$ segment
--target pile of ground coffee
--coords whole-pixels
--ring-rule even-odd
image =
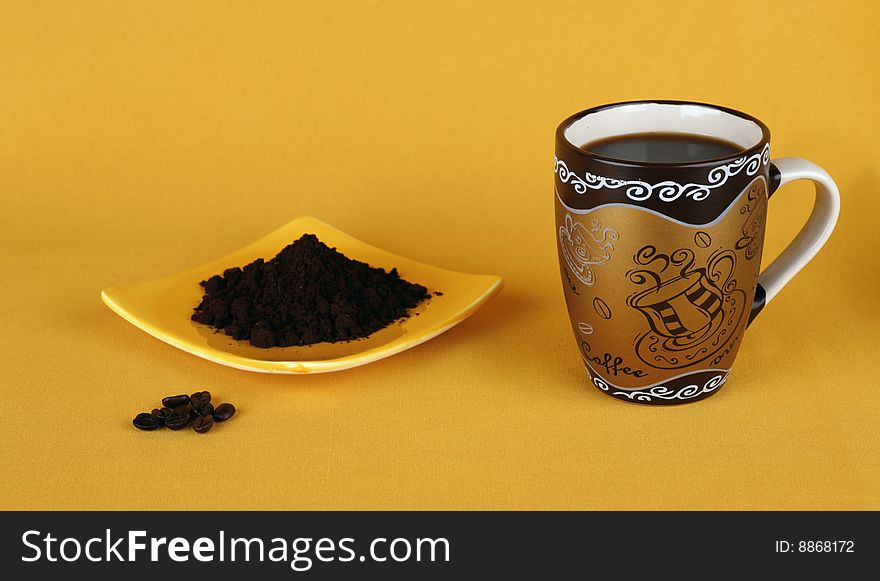
[[[215,328],[238,340],[247,340],[254,346],[263,348],[345,341],[365,337],[408,315],[407,311],[429,297],[426,287],[401,279],[395,267],[389,272],[349,258],[324,244],[314,234],[306,234],[268,261],[259,259],[241,268],[231,268],[200,283],[206,292],[191,319]]]

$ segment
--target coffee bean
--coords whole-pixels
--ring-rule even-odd
[[[169,396],[162,399],[162,406],[172,409],[179,407],[177,406],[185,405],[190,403],[190,397],[184,394],[182,395]]]
[[[213,416],[216,421],[221,422],[225,421],[232,417],[236,413],[236,408],[232,404],[228,403],[222,403],[216,407],[214,411]]]
[[[180,430],[192,423],[195,431],[199,433],[204,433],[210,430],[215,422],[221,422],[229,419],[237,412],[233,404],[225,403],[218,405],[216,409],[211,402],[212,395],[207,391],[200,391],[189,395],[181,395],[169,396],[162,399],[163,407],[155,408],[149,413],[144,412],[137,415],[132,422],[138,429],[150,431],[163,426],[175,431]]]
[[[182,415],[175,412],[171,415],[165,420],[165,425],[170,429],[176,431],[182,429],[188,425],[190,421],[189,415]]]
[[[602,318],[607,320],[612,318],[612,314],[611,309],[603,299],[597,297],[593,299],[592,305],[594,309]]]
[[[149,413],[139,413],[133,420],[132,422],[135,427],[142,430],[149,431],[157,429],[159,425],[156,419]]]
[[[192,404],[194,408],[199,409],[202,405],[211,401],[211,394],[206,391],[200,391],[192,394],[189,399]]]
[[[159,426],[164,426],[166,418],[174,413],[172,410],[166,407],[162,407],[161,409],[154,408],[151,413],[151,414],[156,420]]]
[[[206,433],[212,428],[214,421],[213,417],[210,415],[201,415],[196,418],[193,423],[193,429],[198,433]]]
[[[696,245],[702,248],[707,248],[712,244],[711,236],[707,233],[703,231],[699,231],[694,235],[694,240]]]

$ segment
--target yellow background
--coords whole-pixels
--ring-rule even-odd
[[[0,321],[0,438],[0,508],[41,509],[600,509],[880,509],[878,350],[878,186],[880,11],[873,2],[265,2],[175,2],[3,2],[0,6]],[[600,103],[637,98],[675,98],[717,102],[752,113],[771,126],[774,156],[802,155],[825,167],[839,183],[844,205],[837,230],[822,253],[768,306],[748,333],[728,385],[705,402],[670,409],[626,405],[589,386],[567,323],[553,237],[552,151],[554,126],[571,112]],[[474,317],[429,343],[364,368],[320,376],[266,376],[225,368],[176,350],[131,327],[100,303],[102,287],[170,274],[226,254],[302,214],[311,214],[377,246],[450,269],[502,274],[506,289]],[[204,389],[240,407],[240,416],[210,434],[138,432],[129,419],[167,394]],[[766,257],[774,257],[797,230],[811,208],[811,186],[801,183],[781,190],[771,201]]]

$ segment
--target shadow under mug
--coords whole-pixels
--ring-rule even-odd
[[[573,332],[592,384],[607,394],[627,402],[666,405],[697,401],[717,392],[727,379],[748,323],[819,250],[831,234],[839,213],[839,191],[825,170],[801,158],[770,159],[770,131],[760,120],[738,111],[708,104],[674,101],[637,101],[600,106],[577,113],[561,123],[556,131],[555,180],[556,235],[563,286]],[[639,162],[608,158],[579,147],[606,138],[647,133],[672,133],[705,136],[737,145],[738,150],[729,156],[696,162]],[[760,267],[769,197],[782,185],[803,178],[816,183],[816,202],[807,223],[788,247],[762,272]]]

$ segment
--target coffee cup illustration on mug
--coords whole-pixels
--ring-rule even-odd
[[[627,402],[666,405],[697,401],[717,392],[728,378],[747,326],[780,289],[817,253],[831,234],[839,213],[839,192],[831,177],[818,166],[799,158],[770,159],[770,130],[760,121],[739,111],[707,104],[673,101],[639,101],[600,106],[573,115],[561,123],[556,132],[555,181],[556,238],[564,292],[574,335],[591,382],[604,393]],[[803,229],[775,261],[760,270],[768,201],[780,186],[800,178],[816,183],[815,206]]]

